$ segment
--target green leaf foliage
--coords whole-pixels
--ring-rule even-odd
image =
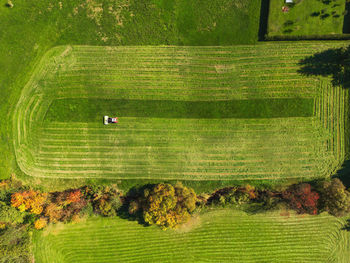
[[[25,213],[21,212],[15,208],[6,204],[5,202],[1,202],[0,200],[0,221],[1,223],[10,224],[20,224],[24,222]]]
[[[28,232],[26,228],[22,227],[18,228],[19,227],[9,227],[0,231],[0,263],[24,263],[31,262],[30,257],[30,237]]]
[[[334,216],[343,216],[350,212],[350,194],[346,189],[342,182],[339,179],[335,178],[336,179],[333,179],[329,182],[325,182],[323,185],[322,203],[324,207],[324,209]]]

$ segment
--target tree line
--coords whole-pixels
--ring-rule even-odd
[[[283,189],[276,190],[257,188],[250,185],[226,187],[207,193],[197,195],[193,189],[185,186],[179,182],[175,184],[164,183],[150,184],[132,188],[125,195],[114,185],[101,186],[95,185],[88,185],[78,188],[57,192],[44,192],[22,185],[20,181],[9,179],[0,182],[0,258],[7,259],[3,262],[30,262],[30,231],[33,229],[42,230],[49,224],[75,222],[93,215],[97,215],[109,217],[118,216],[124,218],[137,220],[143,225],[156,225],[163,229],[176,228],[190,219],[193,213],[207,208],[224,207],[232,207],[242,209],[251,212],[261,212],[276,209],[286,208],[294,210],[298,213],[314,215],[325,212],[338,217],[350,214],[350,193],[339,179],[334,179],[312,183],[300,183],[291,185]]]

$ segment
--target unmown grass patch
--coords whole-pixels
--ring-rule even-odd
[[[194,118],[198,119],[203,118],[211,119],[232,118],[273,118],[296,117],[309,117],[313,116],[314,104],[314,99],[290,98],[275,99],[234,100],[226,101],[183,101],[161,100],[128,100],[106,99],[62,99],[54,100],[49,109],[45,117],[46,121],[77,122],[96,122],[101,121],[103,115],[113,116],[126,117],[163,118]]]

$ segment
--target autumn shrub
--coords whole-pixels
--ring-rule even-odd
[[[47,219],[42,217],[38,219],[34,222],[34,225],[35,229],[39,230],[44,228],[45,226],[46,228],[47,223]]]
[[[115,187],[103,186],[86,186],[83,191],[86,199],[90,201],[92,205],[95,212],[104,216],[115,216],[117,209],[121,206],[120,193]]]
[[[50,203],[46,206],[44,210],[44,214],[49,220],[51,222],[55,223],[59,221],[62,222],[66,222],[71,221],[74,216],[80,214],[81,212],[88,203],[81,189],[71,189],[61,192],[56,192],[51,194]]]
[[[75,203],[80,202],[83,197],[83,195],[80,189],[70,189],[62,192],[58,192],[54,193],[54,202],[59,206],[64,207],[73,203]]]
[[[61,220],[62,216],[62,212],[63,208],[54,203],[50,203],[45,207],[44,212],[43,214],[48,218],[50,222],[55,223],[56,223]]]
[[[38,191],[30,190],[27,191],[12,193],[11,200],[11,205],[14,207],[18,208],[21,212],[28,211],[31,213],[36,214],[41,214],[43,210],[43,207],[47,199],[48,194],[46,193],[42,193]]]
[[[256,190],[253,186],[247,185],[244,187],[226,187],[218,190],[213,193],[209,198],[207,203],[210,205],[219,205],[223,206],[228,205],[233,205],[237,206],[245,204],[257,198],[257,194]]]
[[[134,214],[141,210],[141,212],[144,222],[150,225],[157,225],[164,229],[177,227],[180,224],[185,222],[189,219],[191,214],[196,209],[196,195],[193,189],[185,187],[179,183],[174,186],[166,183],[162,183],[145,188],[141,193],[139,197],[129,203],[129,213]]]
[[[335,216],[344,216],[350,212],[350,193],[346,189],[342,182],[336,178],[328,182],[324,182],[322,186],[322,193],[321,204],[323,209],[331,214]]]
[[[299,213],[317,214],[317,210],[319,195],[317,192],[311,190],[311,185],[306,183],[302,183],[302,184],[293,185],[286,190],[281,193],[282,195],[283,200],[287,202],[288,206],[292,209],[296,210]]]
[[[70,220],[74,223],[79,223],[81,218],[80,217],[78,214],[74,214],[72,217],[72,220]]]

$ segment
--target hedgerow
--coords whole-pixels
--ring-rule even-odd
[[[115,186],[97,186],[89,185],[74,189],[69,189],[59,192],[43,192],[33,189],[27,189],[20,185],[16,187],[9,187],[13,182],[8,181],[0,183],[0,228],[5,229],[11,227],[24,226],[28,228],[43,229],[47,224],[61,222],[78,222],[82,217],[91,216],[92,214],[104,216],[118,216],[136,219],[147,225],[157,225],[163,229],[174,228],[188,221],[197,208],[217,206],[251,207],[260,206],[260,210],[268,210],[283,204],[301,214],[317,214],[321,211],[326,211],[335,216],[344,216],[350,212],[350,194],[339,179],[333,179],[329,181],[320,182],[315,187],[308,183],[301,183],[292,185],[283,190],[263,189],[256,188],[250,185],[226,187],[209,194],[202,194],[197,196],[193,189],[178,183],[174,185],[167,183],[148,185],[132,189],[124,196]]]

